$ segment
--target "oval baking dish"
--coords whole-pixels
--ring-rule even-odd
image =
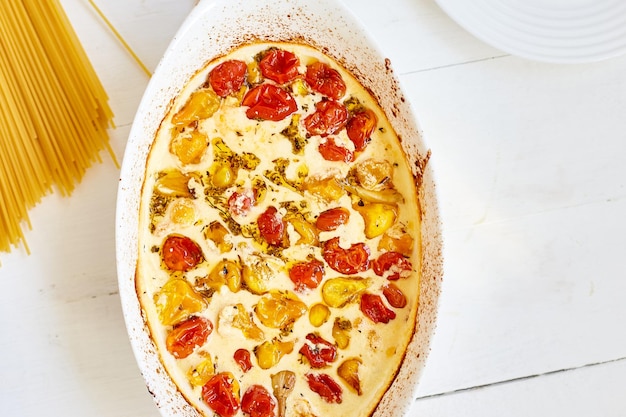
[[[146,183],[146,169],[153,145],[161,127],[187,86],[209,63],[243,46],[260,42],[276,45],[291,44],[311,47],[338,63],[353,76],[376,101],[398,138],[416,189],[419,224],[419,259],[416,273],[419,278],[415,297],[417,309],[407,326],[411,334],[399,365],[372,412],[371,416],[396,416],[405,414],[409,408],[427,355],[435,321],[442,274],[441,241],[437,203],[432,170],[429,162],[430,154],[389,60],[385,58],[360,24],[340,2],[329,0],[311,2],[306,0],[206,1],[199,2],[177,33],[163,57],[145,92],[133,123],[124,158],[118,194],[116,226],[116,248],[120,296],[130,341],[142,374],[162,414],[166,416],[202,416],[200,409],[177,385],[173,373],[154,338],[156,333],[150,326],[150,319],[156,314],[147,312],[137,289],[142,288],[136,281],[141,274],[137,269],[139,254],[148,249],[140,247],[142,221],[140,217],[143,188]]]

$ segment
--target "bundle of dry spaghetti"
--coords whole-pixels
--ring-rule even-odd
[[[58,0],[0,0],[0,251],[8,251],[22,243],[28,252],[23,231],[24,226],[31,227],[27,211],[55,189],[64,195],[69,195],[91,165],[101,161],[99,153],[106,148],[117,165],[109,140],[107,128],[112,125],[112,112],[108,105],[108,98],[75,33]]]

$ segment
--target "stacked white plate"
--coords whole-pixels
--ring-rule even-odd
[[[560,63],[578,63],[598,61],[618,56],[626,52],[626,1],[621,0],[436,0],[440,7],[454,20],[469,32],[486,43],[508,53],[530,59],[547,62]]]

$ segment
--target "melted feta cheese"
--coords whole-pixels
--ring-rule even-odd
[[[208,354],[212,357],[216,372],[232,372],[239,382],[243,394],[249,385],[260,384],[272,392],[270,375],[282,370],[294,371],[297,376],[296,387],[287,402],[287,415],[329,415],[362,417],[370,415],[392,380],[403,359],[404,350],[413,332],[417,308],[420,263],[419,211],[415,184],[394,130],[375,101],[347,71],[322,53],[307,45],[282,44],[253,44],[238,49],[200,71],[177,98],[157,134],[149,156],[141,206],[140,250],[137,274],[137,289],[153,338],[165,367],[185,397],[205,416],[213,414],[201,397],[201,387],[188,383],[188,371]],[[334,177],[341,180],[348,176],[353,165],[370,158],[393,162],[393,187],[403,195],[403,202],[398,203],[395,224],[388,234],[396,237],[408,234],[414,243],[410,259],[414,270],[395,282],[407,297],[407,307],[393,310],[398,316],[387,324],[374,323],[363,315],[356,300],[341,308],[332,308],[330,317],[321,327],[313,327],[306,314],[287,329],[272,329],[262,325],[254,314],[260,297],[243,288],[233,293],[225,286],[207,296],[207,308],[199,312],[216,326],[206,343],[185,359],[176,359],[166,349],[165,340],[171,327],[161,325],[154,301],[162,286],[174,276],[183,278],[194,285],[210,275],[216,264],[224,259],[242,263],[261,263],[273,273],[269,284],[273,290],[294,293],[294,284],[289,277],[289,267],[312,257],[323,261],[320,245],[295,244],[301,236],[290,222],[286,224],[290,247],[264,254],[264,246],[249,233],[230,233],[224,240],[231,250],[223,252],[219,244],[207,237],[206,230],[212,222],[219,222],[227,229],[234,224],[224,221],[229,217],[227,199],[238,189],[251,194],[254,182],[261,180],[267,189],[245,215],[230,215],[230,221],[254,231],[257,217],[270,206],[278,207],[281,218],[287,219],[295,208],[312,223],[321,212],[331,207],[345,207],[350,213],[349,221],[335,230],[318,232],[320,243],[339,236],[341,248],[365,241],[374,260],[379,256],[381,236],[369,239],[364,235],[364,218],[353,208],[354,200],[347,192],[337,201],[327,202],[302,188],[280,185],[270,180],[267,173],[276,170],[276,161],[281,158],[290,161],[283,175],[288,182],[297,183],[299,173],[305,173],[306,179]],[[236,97],[225,98],[214,116],[198,122],[198,130],[206,136],[210,144],[199,163],[183,165],[169,150],[172,128],[171,117],[184,105],[193,91],[203,84],[210,70],[225,59],[239,59],[247,62],[270,46],[293,51],[301,60],[300,74],[304,74],[306,63],[319,60],[328,63],[340,72],[347,85],[345,98],[354,97],[377,114],[378,124],[366,149],[350,164],[325,160],[317,149],[326,138],[309,136],[303,154],[294,154],[291,142],[281,133],[290,123],[290,117],[278,122],[250,120]],[[192,176],[189,182],[194,222],[181,224],[155,211],[153,190],[161,172],[173,169]],[[298,352],[309,333],[316,333],[331,342],[334,319],[349,319],[352,325],[349,347],[338,350],[337,360],[327,369],[312,370]],[[253,353],[260,342],[246,337],[234,323],[236,303],[243,305],[267,340],[278,339],[295,343],[292,352],[282,357],[277,365],[266,371],[257,367]],[[234,184],[214,194],[207,188],[210,178],[208,174],[216,154],[212,141],[219,137],[235,154],[252,153],[260,162],[253,170],[239,169]],[[182,234],[197,242],[203,251],[204,261],[186,273],[167,271],[162,262],[160,250],[164,240],[169,234]],[[343,389],[341,404],[329,404],[310,389],[304,377],[307,372],[328,373]],[[337,367],[348,358],[361,358],[359,370],[362,392],[361,397],[337,376]],[[322,95],[310,92],[305,95],[294,94],[302,120],[314,110]],[[248,349],[252,354],[253,369],[244,374],[232,357],[238,348]],[[294,294],[309,307],[324,302],[320,287]],[[372,281],[368,291],[380,293],[387,280],[369,270],[357,275]],[[338,144],[353,150],[353,145],[343,128],[335,137]],[[324,280],[345,276],[325,265]],[[243,200],[234,200],[234,205],[242,210]],[[308,136],[301,125],[300,134]]]

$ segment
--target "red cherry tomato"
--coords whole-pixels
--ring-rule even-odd
[[[327,64],[318,61],[307,66],[305,77],[306,81],[312,89],[330,98],[337,100],[344,96],[346,91],[346,85],[338,71],[332,68]]]
[[[251,357],[250,352],[247,350],[242,348],[236,350],[233,357],[244,373],[248,371],[252,368]]]
[[[247,106],[246,114],[249,119],[258,119],[276,121],[282,120],[297,110],[297,104],[293,97],[285,90],[275,85],[266,83],[255,87],[246,93],[242,101],[242,106]]]
[[[335,237],[323,243],[322,252],[323,257],[332,269],[343,274],[354,274],[365,271],[369,268],[369,258],[370,252],[368,247],[363,243],[352,244],[348,249],[341,248],[339,244],[339,238]]]
[[[233,192],[229,198],[227,203],[229,208],[230,213],[234,215],[245,216],[250,210],[256,201],[255,194],[253,190],[249,189],[238,191]]]
[[[342,389],[328,374],[317,374],[307,373],[306,377],[309,387],[312,391],[317,393],[324,400],[329,403],[342,403]]]
[[[240,407],[239,398],[239,385],[232,374],[228,372],[224,372],[214,375],[202,388],[202,397],[211,409],[221,417],[232,417],[236,415]]]
[[[289,271],[289,276],[292,282],[296,283],[296,291],[302,292],[306,289],[313,289],[317,287],[323,278],[324,274],[324,266],[321,261],[314,259],[309,261],[296,263]]]
[[[377,323],[387,323],[396,317],[396,314],[385,306],[380,295],[366,293],[361,296],[360,308],[364,315],[374,322]]]
[[[326,136],[335,133],[345,126],[348,119],[348,111],[344,105],[334,100],[323,100],[316,103],[315,107],[316,111],[308,116],[304,120],[304,125],[308,133],[312,135],[317,135]]]
[[[372,262],[372,268],[376,274],[376,275],[381,276],[387,275],[387,280],[397,280],[401,277],[406,277],[410,276],[410,271],[412,271],[412,265],[408,259],[398,252],[392,251],[384,253]]]
[[[213,325],[209,320],[202,317],[194,316],[174,326],[172,330],[168,333],[166,340],[166,348],[173,356],[179,359],[185,358],[191,354],[197,346],[202,346],[206,341],[213,329]]]
[[[351,162],[354,158],[353,152],[343,146],[337,145],[334,139],[329,137],[327,140],[319,145],[318,149],[320,153],[325,160],[332,161],[341,161],[347,163]]]
[[[377,118],[374,112],[368,109],[365,110],[353,115],[347,123],[346,128],[347,134],[349,138],[354,144],[357,152],[364,150],[371,140],[371,135],[376,127],[377,123]]]
[[[316,334],[311,333],[306,336],[306,340],[307,340],[299,351],[299,353],[305,356],[309,362],[311,368],[323,368],[336,360],[337,354],[337,350],[335,346]]]
[[[267,390],[266,388],[260,385],[251,385],[246,391],[241,402],[241,410],[252,417],[275,417],[275,412],[276,402]]]
[[[269,244],[276,246],[283,246],[286,238],[286,223],[277,211],[275,207],[271,206],[266,209],[266,211],[261,214],[257,220],[257,224],[261,235]]]
[[[167,268],[174,271],[186,271],[190,270],[204,260],[203,254],[199,245],[188,237],[180,235],[169,235],[165,240],[162,246],[162,258]]]
[[[383,287],[383,294],[385,298],[390,305],[395,308],[402,308],[407,305],[407,301],[406,297],[402,291],[402,290],[392,283],[389,283]]]
[[[300,63],[298,57],[291,52],[280,49],[273,49],[264,55],[259,64],[260,71],[263,76],[280,84],[284,84],[293,80],[299,75],[298,71],[298,67]]]
[[[342,207],[335,207],[337,208],[332,208],[320,213],[316,221],[316,227],[321,231],[331,231],[335,230],[340,226],[348,222],[350,216],[350,212],[346,208]]]
[[[208,79],[209,83],[217,95],[221,97],[225,97],[239,90],[244,83],[247,67],[245,62],[237,60],[229,60],[220,64],[210,71]]]

